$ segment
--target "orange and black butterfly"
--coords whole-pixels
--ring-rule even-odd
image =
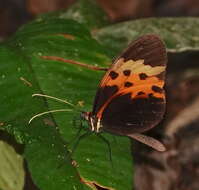
[[[164,44],[158,36],[154,35],[145,35],[131,43],[127,49],[123,51],[119,57],[117,58],[106,72],[99,85],[94,102],[92,112],[82,112],[81,116],[88,121],[91,131],[98,133],[103,132],[107,132],[118,135],[130,137],[150,146],[159,151],[165,151],[165,146],[154,138],[140,134],[154,127],[162,120],[165,110],[165,104],[166,104],[164,87],[165,79],[165,73],[167,61],[167,56]],[[42,58],[52,60],[65,62],[85,67],[96,70],[105,70],[107,69],[99,68],[70,60],[66,60],[60,57],[48,56],[42,56]],[[53,110],[55,111],[44,112],[44,114],[56,111],[65,111],[63,110]],[[50,97],[45,95],[35,94],[38,96]],[[34,118],[43,114],[43,113],[33,117],[30,121]]]
[[[165,102],[166,104],[164,87],[165,79],[165,71],[167,62],[167,58],[165,46],[158,36],[154,35],[145,35],[132,42],[126,50],[122,52],[120,56],[115,60],[102,79],[99,85],[94,102],[92,112],[83,112],[83,118],[88,121],[91,131],[98,133],[103,131],[118,135],[127,136],[142,142],[160,151],[164,151],[165,149],[164,145],[151,137],[140,134],[154,127],[162,120],[165,110]]]

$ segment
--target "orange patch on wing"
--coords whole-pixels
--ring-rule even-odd
[[[118,88],[121,88],[125,81],[129,82],[133,82],[134,85],[140,85],[146,83],[146,79],[150,78],[150,80],[157,75],[165,71],[165,66],[158,66],[152,67],[149,65],[144,65],[144,60],[141,59],[136,61],[130,60],[126,61],[125,62],[123,58],[120,58],[116,63],[112,65],[112,67],[108,70],[110,71],[106,73],[102,80],[100,84],[100,87],[111,86],[118,86]],[[144,79],[139,79],[141,78],[140,75],[144,75]]]
[[[104,86],[117,86],[119,90],[111,97],[107,100],[107,101],[101,108],[97,114],[97,117],[100,118],[102,117],[102,114],[107,105],[112,101],[115,97],[127,94],[129,94],[130,92],[132,100],[133,99],[138,98],[149,98],[150,94],[151,95],[156,98],[163,98],[161,99],[165,100],[165,94],[163,90],[164,82],[165,81],[161,80],[154,76],[149,77],[145,78],[147,79],[141,80],[139,74],[134,74],[128,77],[127,77],[123,75],[118,75],[117,79],[113,80],[109,80]],[[162,92],[155,92],[152,90],[152,86],[154,85],[162,89]],[[125,87],[125,82],[127,81],[132,84],[133,85],[129,87]],[[138,94],[140,92],[143,94]]]
[[[164,81],[160,80],[156,77],[149,77],[144,80],[140,80],[139,75],[134,76],[129,80],[127,80],[133,84],[133,86],[128,88],[123,85],[123,86],[118,89],[120,90],[116,93],[122,95],[124,94],[131,93],[131,97],[134,98],[137,96],[140,97],[148,97],[149,94],[154,94],[152,95],[158,98],[164,98],[164,93],[156,92],[155,93],[152,89],[153,84],[154,85],[162,89],[164,85]],[[136,94],[140,92],[143,92],[147,95],[138,95]]]
[[[121,75],[118,75],[117,79],[113,80],[109,80],[105,85],[101,87],[108,86],[112,86],[117,85],[120,89],[124,83],[124,81],[127,81],[133,83],[134,86],[140,85],[153,84],[158,82],[160,80],[156,77],[148,77],[144,80],[140,80],[139,74],[134,74],[128,77],[129,76],[125,76],[120,74]]]

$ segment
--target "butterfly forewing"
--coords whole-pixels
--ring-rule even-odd
[[[124,135],[136,132],[142,132],[155,126],[162,118],[165,111],[165,103],[164,82],[166,63],[167,62],[166,51],[163,42],[155,35],[146,35],[131,43],[129,46],[114,62],[101,81],[95,98],[92,115],[101,120],[104,130],[118,134]]]

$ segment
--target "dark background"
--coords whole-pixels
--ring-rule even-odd
[[[96,0],[99,4],[105,11],[108,14],[111,21],[114,22],[125,20],[147,17],[177,16],[199,16],[199,0]],[[1,39],[6,37],[10,35],[17,30],[19,26],[33,19],[39,14],[62,9],[70,7],[76,0],[15,0],[0,0],[0,35]]]

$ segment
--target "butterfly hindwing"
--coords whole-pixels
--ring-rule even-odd
[[[94,115],[101,120],[104,130],[115,133],[124,135],[129,133],[142,132],[154,126],[162,119],[165,109],[165,94],[163,89],[166,64],[167,61],[166,52],[163,42],[155,35],[145,35],[134,42],[116,59],[110,68],[106,73],[103,78],[98,89],[95,99],[92,115]]]

